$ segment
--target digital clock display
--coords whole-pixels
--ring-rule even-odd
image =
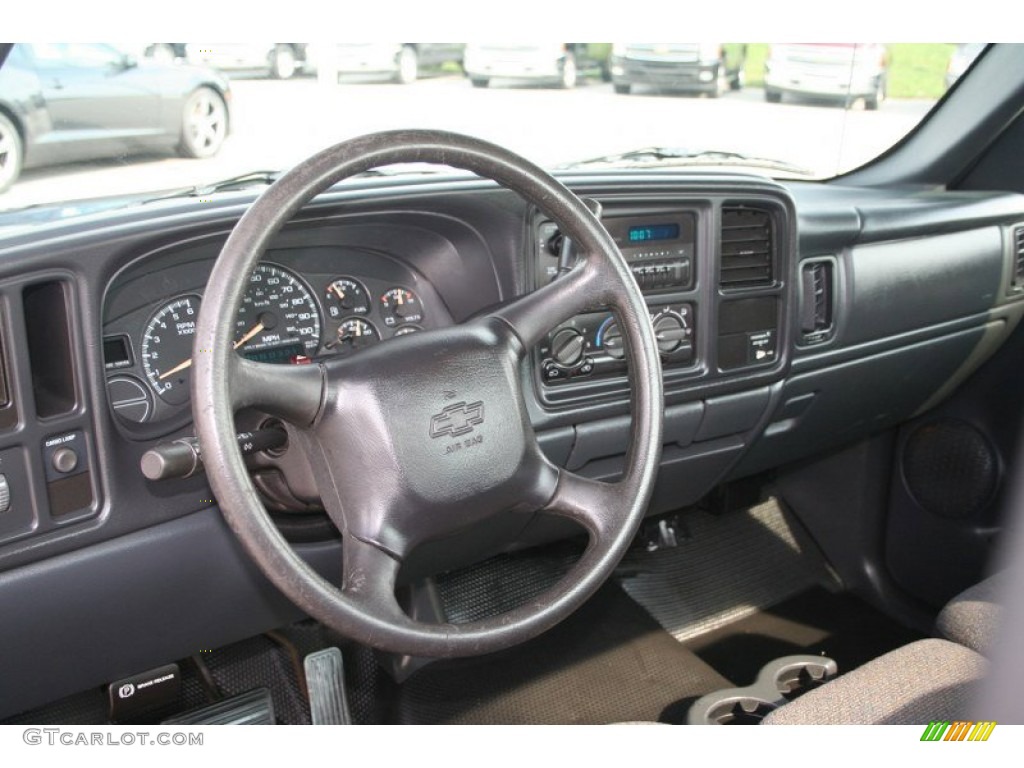
[[[630,227],[628,231],[628,241],[631,243],[638,243],[655,241],[677,239],[680,235],[680,228],[679,224],[673,223],[668,224],[661,224]]]

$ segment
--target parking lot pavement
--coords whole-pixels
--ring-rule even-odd
[[[544,166],[651,145],[732,151],[795,162],[822,178],[855,167],[888,147],[916,124],[932,105],[924,101],[889,101],[877,112],[807,103],[766,104],[761,90],[752,88],[716,99],[640,92],[629,96],[614,94],[610,84],[590,81],[571,91],[533,87],[510,81],[497,81],[488,89],[473,88],[464,77],[447,76],[425,79],[407,87],[388,83],[344,81],[335,87],[312,78],[283,81],[252,79],[233,79],[233,133],[218,156],[205,160],[188,160],[167,156],[130,158],[31,170],[8,192],[0,197],[0,209],[63,200],[166,189],[201,184],[259,169],[283,169],[336,142],[372,131],[400,128],[432,128],[459,131],[499,143]]]

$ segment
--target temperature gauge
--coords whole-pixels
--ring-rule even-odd
[[[359,281],[346,277],[342,277],[333,281],[327,286],[325,294],[325,306],[329,317],[335,320],[347,315],[365,315],[369,313],[370,307],[370,299],[365,288]]]
[[[407,323],[420,323],[423,319],[423,309],[419,298],[412,290],[396,287],[389,290],[381,296],[381,313],[385,326],[393,327]]]
[[[337,339],[330,346],[343,354],[351,353],[372,345],[380,341],[380,335],[374,324],[359,318],[349,318],[341,323],[337,332]]]

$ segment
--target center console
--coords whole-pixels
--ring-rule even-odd
[[[671,200],[602,200],[602,221],[626,260],[646,300],[661,357],[667,394],[696,392],[743,382],[757,384],[781,377],[788,356],[783,344],[787,327],[789,270],[792,242],[789,212],[784,199],[768,195],[722,195]],[[542,402],[550,406],[627,392],[628,359],[615,313],[599,309],[573,318],[552,330],[535,352],[537,386]],[[546,285],[572,266],[572,251],[555,222],[537,216],[533,233],[533,287]]]

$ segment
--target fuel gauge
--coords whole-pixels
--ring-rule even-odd
[[[326,288],[325,297],[325,307],[330,318],[336,320],[347,315],[365,315],[369,313],[370,307],[370,298],[364,286],[357,280],[347,277],[341,277],[331,282]]]
[[[419,298],[412,290],[396,287],[389,290],[381,296],[381,313],[384,324],[388,327],[395,327],[407,323],[420,323],[423,319],[423,309]]]

